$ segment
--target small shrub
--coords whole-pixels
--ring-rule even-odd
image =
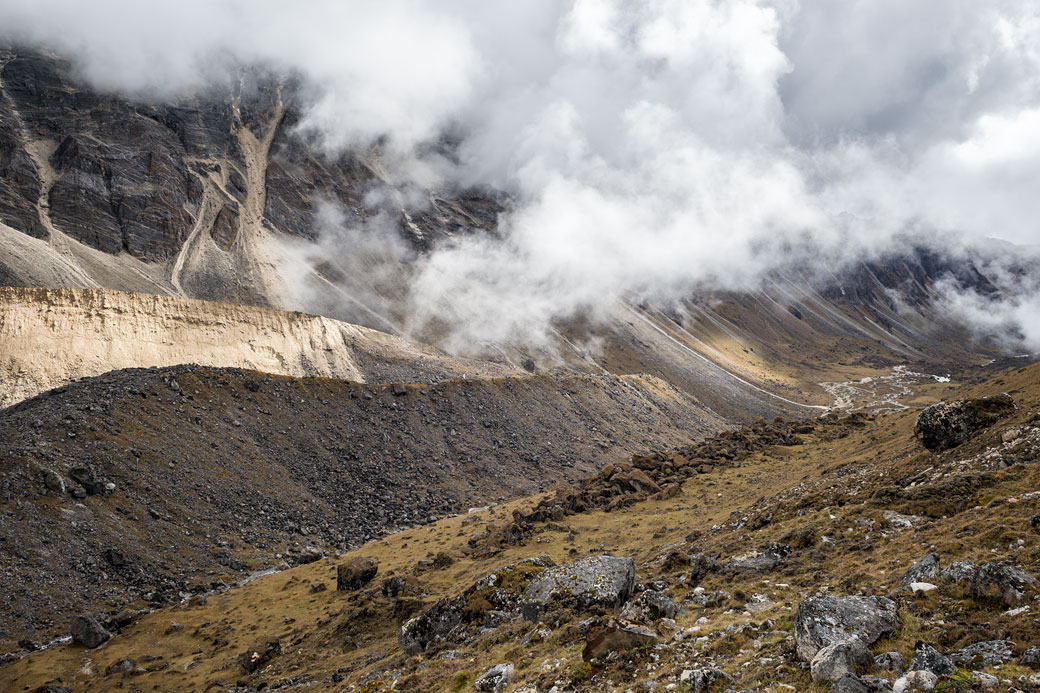
[[[576,665],[570,670],[569,677],[572,684],[579,683],[588,679],[592,675],[593,669],[591,664],[587,663],[581,663]]]

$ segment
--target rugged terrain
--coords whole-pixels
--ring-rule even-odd
[[[810,690],[864,693],[918,687],[1040,690],[1037,614],[1040,366],[1004,353],[995,337],[972,333],[935,304],[947,287],[995,297],[1032,269],[1025,261],[990,272],[991,249],[955,252],[913,242],[827,273],[797,265],[776,269],[742,292],[705,289],[668,305],[625,302],[601,310],[597,320],[560,319],[546,344],[458,344],[450,324],[415,325],[410,281],[426,257],[462,234],[494,239],[509,196],[489,189],[419,189],[396,178],[379,147],[332,156],[317,152],[298,129],[303,96],[294,80],[247,68],[231,83],[167,103],[135,101],[85,88],[71,63],[42,50],[0,46],[0,408],[0,570],[6,586],[0,632],[0,690],[253,690],[298,688],[365,691]],[[446,140],[421,156],[454,156]],[[923,407],[960,396],[961,404]]]
[[[495,236],[499,216],[510,200],[490,190],[412,190],[392,178],[378,150],[346,153],[334,158],[315,153],[296,129],[301,107],[295,83],[258,71],[245,71],[235,83],[167,103],[143,103],[93,91],[78,81],[74,67],[58,56],[17,46],[0,50],[0,284],[19,287],[98,288],[300,310],[402,336],[408,323],[409,283],[417,259],[461,233]],[[851,266],[836,266],[825,276],[795,267],[767,278],[757,290],[738,293],[703,292],[665,311],[652,305],[619,305],[598,325],[566,320],[547,347],[466,344],[467,352],[545,371],[563,366],[589,373],[653,374],[688,392],[726,419],[748,422],[760,416],[806,414],[803,404],[830,405],[830,398],[817,383],[856,379],[908,363],[935,374],[997,356],[993,345],[982,344],[931,306],[941,280],[987,295],[1002,290],[966,256],[908,243],[904,249]],[[365,237],[334,241],[344,228],[364,228],[376,218],[390,252]],[[450,335],[432,328],[404,336],[428,343],[450,341]],[[343,218],[329,227],[320,212],[324,203],[334,204]],[[164,354],[157,362],[116,360],[108,368],[168,364]],[[175,304],[158,301],[149,306],[160,323]],[[87,334],[107,315],[81,315]],[[250,358],[221,364],[271,368]],[[101,362],[80,374],[100,372]]]
[[[607,467],[567,488],[448,518],[197,600],[109,624],[122,631],[95,650],[68,643],[23,658],[0,668],[0,680],[11,690],[30,690],[45,683],[74,689],[239,690],[298,688],[321,690],[493,690],[477,678],[496,664],[510,672],[509,691],[634,690],[884,690],[908,684],[899,672],[914,669],[913,682],[938,678],[940,690],[1040,690],[1034,646],[1040,645],[1035,576],[1039,575],[1040,366],[1033,365],[968,386],[942,385],[947,399],[1009,394],[1015,404],[1000,405],[934,449],[924,448],[913,427],[921,408],[886,414],[833,415],[807,422],[764,422],[673,449],[663,442],[629,458],[614,448]],[[601,554],[634,558],[635,583],[614,582],[602,561],[598,598],[564,597],[532,612],[545,560],[507,567],[542,555],[558,565]],[[870,649],[870,663],[843,664],[837,654],[819,664],[820,621],[831,603],[812,596],[868,595],[847,608],[863,609],[855,628]],[[377,561],[377,573],[341,571],[342,590],[336,590],[336,567]],[[860,677],[841,679],[843,666]]]
[[[60,634],[70,605],[104,608],[145,596],[158,604],[287,560],[306,546],[347,548],[391,530],[429,522],[432,517],[542,489],[548,482],[586,474],[620,450],[635,451],[662,439],[676,444],[719,429],[724,423],[687,396],[652,378],[595,376],[444,380],[432,385],[368,385],[333,379],[291,378],[240,370],[182,366],[160,369],[121,371],[79,381],[0,411],[0,530],[7,614],[1,635],[7,648],[26,636],[41,642]],[[113,565],[109,550],[127,557],[127,565]]]

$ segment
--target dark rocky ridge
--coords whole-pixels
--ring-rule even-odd
[[[308,545],[349,547],[389,531],[502,498],[532,492],[587,473],[609,460],[661,440],[677,443],[701,436],[717,425],[695,402],[662,386],[613,377],[537,377],[516,379],[447,381],[434,385],[361,385],[330,379],[295,379],[239,370],[187,367],[118,371],[60,388],[0,411],[0,554],[8,613],[2,637],[9,645],[22,637],[44,640],[64,630],[70,609],[116,607],[144,594],[158,604],[273,563],[276,552],[288,560]]]
[[[147,261],[165,261],[179,252],[200,212],[207,174],[216,169],[226,174],[227,184],[220,192],[222,208],[207,230],[226,249],[235,239],[239,208],[247,193],[246,160],[235,133],[244,126],[256,134],[277,127],[266,172],[265,220],[277,231],[294,236],[313,237],[316,199],[335,200],[359,219],[371,214],[364,202],[365,195],[383,183],[362,158],[348,154],[330,161],[306,148],[292,133],[299,116],[294,83],[254,70],[243,70],[241,83],[163,104],[142,103],[95,92],[76,81],[73,66],[63,59],[35,50],[8,48],[0,51],[0,221],[36,237],[47,236],[35,208],[41,187],[41,173],[28,150],[34,143],[47,142],[56,148],[47,158],[57,174],[50,192],[50,216],[56,226],[75,239],[106,253],[126,252]],[[498,206],[487,198],[465,193],[454,200],[433,200],[431,210],[412,219],[423,231],[424,243],[437,236],[473,226],[493,225]]]

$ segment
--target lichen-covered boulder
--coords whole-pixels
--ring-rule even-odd
[[[482,627],[485,613],[495,611],[514,614],[518,611],[521,595],[532,579],[556,564],[544,555],[498,569],[474,583],[459,595],[442,599],[418,616],[409,620],[403,625],[399,634],[399,643],[406,654],[417,655],[437,645],[450,642],[460,642],[468,636],[473,627]]]
[[[735,684],[735,680],[730,675],[715,667],[684,670],[680,676],[680,681],[688,685],[691,693],[706,693],[710,690],[716,690],[721,686]]]
[[[513,681],[515,669],[513,664],[507,662],[495,666],[485,672],[475,680],[474,685],[475,690],[484,693],[499,693],[505,690],[508,685]]]
[[[1037,580],[1031,575],[1020,568],[1003,562],[981,564],[972,577],[968,590],[968,596],[978,603],[994,603],[1010,606],[1017,604],[1036,591],[1038,586]]]
[[[665,618],[676,618],[684,614],[683,610],[676,602],[666,595],[653,590],[646,590],[628,602],[619,616],[625,620],[649,623]]]
[[[898,629],[899,623],[895,603],[888,598],[873,596],[849,596],[845,597],[813,596],[801,602],[796,613],[794,625],[797,654],[805,661],[811,661],[821,648],[842,642],[856,635],[868,647],[881,637]]]
[[[548,569],[529,584],[523,594],[521,608],[524,618],[530,621],[537,621],[550,603],[559,603],[579,610],[597,606],[618,609],[629,597],[635,589],[635,566],[632,558],[602,555],[588,557],[566,565]]]
[[[954,662],[948,657],[941,653],[928,643],[918,641],[915,645],[914,658],[910,666],[910,671],[927,671],[939,675],[945,675],[952,674],[956,669]]]
[[[970,583],[976,572],[976,567],[973,563],[966,561],[960,561],[952,563],[938,574],[939,579],[943,582],[949,584],[966,583]]]
[[[824,647],[818,651],[811,661],[810,668],[812,681],[838,681],[848,674],[856,674],[864,672],[874,666],[874,659],[869,649],[858,637],[854,636],[846,640]]]
[[[916,420],[915,431],[927,449],[939,451],[948,449],[966,442],[975,433],[1014,412],[1016,407],[1012,398],[1007,393],[995,396],[949,402],[940,402],[923,409]]]
[[[1002,665],[1006,662],[1012,660],[1014,656],[1013,651],[1014,643],[1007,640],[997,640],[993,641],[985,641],[972,644],[950,655],[950,659],[958,667],[971,670]]]
[[[905,572],[900,581],[902,585],[909,585],[913,583],[928,582],[935,578],[939,571],[939,560],[936,554],[930,553],[917,562]]]

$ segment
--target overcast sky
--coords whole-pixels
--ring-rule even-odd
[[[751,287],[762,273],[796,257],[834,262],[884,251],[910,231],[958,245],[992,237],[1027,245],[1040,243],[1040,2],[993,0],[603,0],[490,2],[486,0],[387,1],[182,0],[173,4],[132,0],[5,0],[0,6],[0,30],[18,41],[42,43],[70,56],[93,85],[145,98],[162,98],[226,79],[232,64],[259,63],[303,75],[307,88],[303,130],[331,152],[361,145],[381,135],[404,160],[422,142],[449,128],[464,134],[459,166],[423,169],[421,183],[485,183],[510,190],[523,204],[501,223],[506,242],[468,241],[427,258],[417,280],[416,322],[439,314],[464,325],[462,339],[502,341],[543,327],[556,317],[602,308],[618,298],[670,298],[705,283],[722,288]]]

